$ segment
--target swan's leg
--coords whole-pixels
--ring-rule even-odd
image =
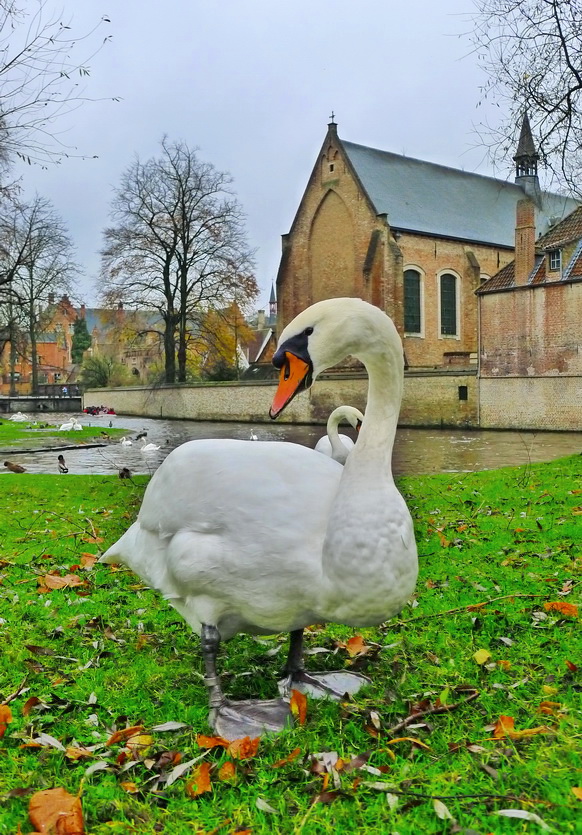
[[[290,632],[290,647],[285,667],[283,672],[285,677],[279,683],[279,690],[283,696],[288,695],[292,689],[296,689],[309,695],[314,698],[330,698],[336,700],[342,700],[346,694],[354,694],[363,686],[370,683],[370,679],[360,674],[341,671],[333,671],[325,673],[308,673],[303,667],[303,629]]]
[[[254,738],[268,732],[278,732],[291,725],[293,721],[288,702],[283,699],[234,701],[228,700],[224,695],[216,668],[216,660],[220,642],[220,635],[216,626],[203,624],[201,631],[201,645],[205,668],[204,682],[208,690],[210,712],[209,721],[212,728],[223,738],[231,740],[249,736]]]

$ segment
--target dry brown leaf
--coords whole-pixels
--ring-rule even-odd
[[[556,717],[560,716],[560,712],[562,708],[562,704],[557,702],[551,701],[542,701],[539,706],[539,712]]]
[[[544,609],[547,611],[553,611],[567,616],[578,617],[578,606],[564,601],[553,601],[544,603]]]
[[[575,796],[577,799],[582,800],[582,787],[571,787],[571,791]]]
[[[304,725],[306,720],[307,710],[307,698],[304,694],[297,690],[293,689],[291,694],[290,703],[290,708],[293,715],[297,720],[300,725]]]
[[[512,665],[510,661],[501,659],[496,662],[499,667],[506,671],[510,669]]]
[[[209,748],[220,747],[228,748],[231,743],[227,740],[221,737],[211,736],[207,736],[199,734],[196,738],[197,743],[199,747],[205,748]]]
[[[236,768],[234,763],[229,760],[222,765],[218,772],[218,777],[220,781],[233,781],[236,777]]]
[[[227,751],[233,758],[241,760],[246,759],[250,759],[256,756],[260,742],[260,738],[258,737],[252,739],[248,736],[243,738],[234,740],[230,742]]]
[[[134,782],[122,782],[118,785],[126,792],[132,794],[136,794],[139,790],[137,784]]]
[[[106,742],[106,746],[109,747],[121,741],[125,741],[135,735],[143,732],[145,729],[143,725],[139,725],[135,726],[131,726],[114,732]]]
[[[540,726],[533,728],[520,730],[516,730],[514,726],[514,718],[506,715],[501,715],[499,719],[495,724],[494,729],[494,739],[499,739],[507,737],[514,739],[518,739],[548,732],[550,730],[545,726]]]
[[[369,652],[373,648],[366,644],[362,636],[357,635],[352,637],[346,642],[345,647],[350,657],[354,657],[364,655]]]
[[[91,569],[96,562],[98,558],[97,554],[86,553],[82,553],[80,561],[80,565],[83,569],[87,570]]]
[[[283,758],[272,764],[272,768],[279,768],[285,765],[290,763],[297,758],[297,757],[301,752],[301,748],[295,748],[287,757]]]
[[[41,703],[41,699],[32,695],[25,703],[22,708],[22,713],[24,717],[28,716],[32,709],[32,708]]]
[[[195,770],[191,778],[186,784],[185,789],[187,794],[192,798],[204,793],[212,791],[212,788],[210,778],[210,772],[211,764],[207,762],[202,762]]]
[[[89,758],[94,756],[94,752],[82,747],[68,746],[65,751],[65,756],[69,759],[74,760],[78,760],[82,758]]]
[[[578,665],[577,665],[572,662],[568,660],[565,661],[565,662],[568,668],[571,672],[576,672],[578,669]]]
[[[60,787],[37,792],[31,797],[29,805],[29,815],[31,822],[38,833],[46,833],[46,835],[84,835],[84,825],[81,801],[79,797],[71,795],[64,789]]]
[[[430,746],[416,738],[408,737],[401,737],[388,741],[387,745],[390,745],[398,743],[403,741],[407,741],[412,743],[420,747],[430,750]]]
[[[78,575],[72,574],[68,574],[61,576],[54,574],[47,574],[38,579],[39,587],[39,592],[50,591],[65,588],[84,586],[87,585],[85,581],[81,579]]]
[[[0,704],[0,739],[3,738],[7,728],[7,726],[12,720],[12,714],[11,710],[9,706],[5,704]]]

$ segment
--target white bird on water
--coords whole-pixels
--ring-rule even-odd
[[[315,451],[326,455],[344,465],[354,445],[354,441],[348,436],[338,433],[338,427],[342,420],[347,420],[358,433],[364,418],[362,413],[354,407],[343,405],[334,409],[327,420],[327,434],[319,439],[315,447]]]
[[[132,441],[124,436],[124,437],[121,438],[120,443],[120,444],[124,446],[128,446],[132,445]]]
[[[270,414],[275,419],[298,392],[308,388],[318,375],[351,354],[365,365],[369,378],[367,409],[359,437],[344,466],[300,444],[210,439],[187,442],[170,453],[149,482],[136,523],[101,557],[107,563],[124,562],[171,604],[200,636],[210,708],[209,721],[217,733],[229,739],[281,729],[292,721],[288,701],[291,688],[307,690],[312,695],[340,697],[355,692],[367,679],[350,672],[306,673],[302,663],[303,628],[316,623],[335,622],[359,628],[383,623],[401,610],[414,590],[418,570],[412,518],[392,476],[391,459],[403,386],[403,346],[392,321],[379,309],[355,297],[324,300],[303,311],[283,330],[273,362],[282,371]],[[225,696],[216,667],[220,643],[239,632],[269,634],[286,631],[292,634],[281,699],[234,701]]]
[[[147,443],[145,437],[142,441],[142,445],[140,449],[141,452],[144,453],[152,452],[160,449],[160,446],[156,445],[152,443]]]

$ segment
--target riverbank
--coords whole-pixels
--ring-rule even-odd
[[[0,702],[23,688],[9,703],[12,719],[1,742],[0,831],[28,833],[26,790],[61,786],[82,798],[87,830],[93,834],[166,831],[180,835],[198,830],[324,833],[397,830],[402,835],[443,833],[449,813],[463,827],[482,832],[515,833],[521,823],[498,813],[508,809],[538,817],[561,833],[575,833],[581,804],[572,790],[581,787],[580,707],[582,642],[578,610],[582,576],[582,456],[547,463],[478,473],[419,476],[399,481],[415,519],[421,571],[415,598],[399,617],[380,629],[352,630],[340,626],[316,627],[307,634],[309,668],[348,666],[371,675],[372,685],[353,701],[341,705],[308,700],[306,724],[273,739],[262,739],[255,755],[243,760],[217,747],[179,776],[176,767],[202,755],[196,735],[209,733],[198,641],[175,612],[127,571],[94,564],[94,558],[125,530],[136,514],[147,478],[126,481],[104,476],[11,476],[0,480],[3,532],[0,556]],[[221,661],[228,692],[235,697],[273,697],[286,650],[285,635],[262,641],[239,635]],[[143,725],[141,742],[107,744],[114,729]],[[210,763],[211,791],[195,794],[204,786],[191,780],[201,763]],[[337,752],[325,758],[326,765],[313,765],[314,752]],[[181,727],[153,730],[170,722],[184,723]],[[175,781],[159,781],[160,773],[173,774]]]

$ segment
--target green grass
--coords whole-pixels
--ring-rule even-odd
[[[493,815],[497,809],[518,809],[534,813],[560,834],[579,832],[582,805],[570,789],[582,785],[581,738],[582,643],[579,618],[545,610],[546,601],[580,602],[582,559],[582,456],[544,464],[489,472],[407,478],[400,483],[415,519],[421,569],[415,600],[399,617],[381,628],[359,631],[375,651],[355,659],[352,666],[369,674],[374,682],[349,704],[309,701],[306,725],[261,741],[257,757],[236,763],[236,783],[220,782],[217,769],[231,757],[218,747],[204,758],[212,764],[212,792],[191,799],[185,791],[188,775],[152,794],[155,761],[163,751],[180,752],[183,763],[202,754],[195,736],[209,733],[198,641],[178,615],[130,572],[103,566],[77,570],[83,553],[97,553],[124,532],[137,511],[147,478],[124,482],[112,477],[23,475],[1,479],[2,543],[0,550],[0,703],[24,683],[24,691],[9,703],[14,716],[0,745],[0,833],[29,832],[28,796],[15,796],[14,790],[62,787],[81,794],[88,833],[167,833],[173,835],[196,832],[311,833],[393,832],[408,835],[450,832],[515,833],[542,831],[537,823]],[[225,648],[221,660],[225,686],[232,697],[274,696],[287,645],[273,655],[285,635],[262,642],[240,635]],[[54,747],[21,747],[44,732],[69,747],[103,744],[114,729],[140,724],[154,737],[149,749],[125,771],[117,760],[124,743],[96,750],[91,758],[75,761]],[[331,751],[346,760],[370,750],[369,764],[381,773],[337,771],[338,792],[332,803],[312,802],[323,790],[323,776],[311,772],[311,754]],[[330,626],[308,632],[307,646],[329,650],[306,659],[311,669],[350,666],[349,655],[333,643],[355,634],[343,626]],[[438,699],[453,705],[467,696],[460,686],[477,688],[479,697],[450,712],[429,716],[394,734],[387,730],[408,715],[410,703]],[[502,715],[513,716],[517,730],[546,725],[547,732],[522,739],[496,739],[488,728]],[[80,576],[87,585],[42,593],[39,580],[50,571]],[[440,796],[459,826],[438,817],[432,800],[417,795]],[[153,732],[152,726],[169,721],[185,722],[187,727],[171,732]],[[109,768],[85,776],[87,768],[102,758]],[[553,716],[539,712],[542,701],[558,702]],[[297,747],[301,753],[287,765],[272,767]],[[41,701],[25,717],[21,709],[32,696]],[[481,648],[492,655],[482,666],[472,656]],[[389,744],[394,737],[414,737],[429,748],[403,741]],[[495,598],[503,598],[475,611],[465,607]],[[277,814],[256,807],[265,800]],[[365,783],[390,785],[390,793]]]
[[[0,449],[7,450],[11,448],[13,453],[18,453],[20,449],[31,449],[53,445],[54,441],[58,440],[61,445],[69,445],[73,443],[86,443],[90,441],[102,441],[105,434],[113,438],[123,435],[127,430],[110,428],[104,425],[83,426],[82,430],[58,431],[62,421],[53,424],[54,419],[44,414],[31,423],[15,422],[5,419],[0,422]]]

